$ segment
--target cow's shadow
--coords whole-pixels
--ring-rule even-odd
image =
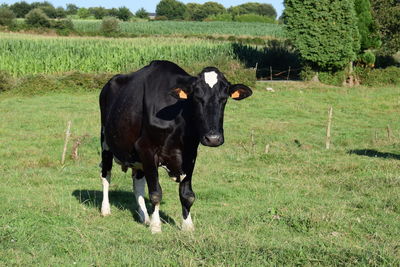
[[[398,154],[384,152],[380,152],[375,150],[369,149],[357,149],[353,150],[349,150],[348,153],[349,154],[354,154],[358,155],[363,156],[378,158],[393,159],[400,160],[400,155]]]
[[[109,197],[110,205],[121,210],[129,210],[131,213],[133,218],[136,222],[140,223],[140,218],[138,212],[137,214],[138,205],[135,199],[133,192],[117,190],[109,190]],[[72,194],[80,203],[90,207],[95,208],[100,212],[102,203],[103,195],[102,191],[94,190],[83,189],[73,190]],[[162,221],[171,225],[176,226],[175,220],[160,210],[159,214]],[[150,215],[153,210],[151,203],[145,198],[146,206]]]

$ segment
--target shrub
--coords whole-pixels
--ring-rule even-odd
[[[220,14],[208,16],[205,20],[204,18],[204,21],[223,21],[228,22],[233,21],[233,16],[231,14],[227,13],[224,13]]]
[[[34,27],[45,27],[47,28],[51,26],[50,21],[50,20],[46,14],[41,9],[37,8],[32,10],[26,15],[26,19],[25,21],[27,25]]]
[[[240,22],[255,22],[270,23],[274,23],[275,21],[273,18],[265,16],[263,16],[255,14],[245,14],[243,15],[239,15],[234,17],[234,20]]]
[[[371,86],[394,85],[400,85],[400,68],[398,67],[392,66],[385,69],[378,69],[364,68],[358,67],[355,69],[356,73],[360,80],[363,85]]]
[[[73,30],[74,28],[74,27],[73,23],[71,19],[59,19],[51,21],[51,27],[56,29],[63,30]]]
[[[368,66],[374,66],[376,59],[376,57],[374,53],[370,51],[365,51],[364,53],[359,56],[359,60],[363,65]]]
[[[325,84],[338,86],[342,86],[348,76],[344,70],[339,70],[341,71],[330,71],[320,72],[318,77],[320,81],[321,82]]]
[[[13,79],[10,73],[6,72],[7,71],[0,70],[0,92],[6,91],[11,89],[13,85]]]
[[[165,21],[169,19],[165,16],[156,16],[154,20],[161,21]]]
[[[101,31],[104,35],[108,36],[112,36],[120,32],[119,20],[117,18],[113,17],[106,17],[104,18],[103,18],[101,26]]]
[[[0,8],[0,25],[5,26],[12,26],[15,18],[15,14],[14,13],[11,9],[7,8]]]

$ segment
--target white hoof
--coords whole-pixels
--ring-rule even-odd
[[[163,232],[161,230],[161,222],[151,222],[150,225],[150,229],[152,234],[155,234]]]
[[[194,231],[194,225],[192,221],[190,213],[189,213],[188,217],[185,219],[183,219],[181,230],[182,228],[182,232],[183,231],[191,232]]]
[[[108,204],[102,204],[101,210],[101,214],[102,216],[106,216],[111,215],[110,205]]]
[[[185,220],[182,224],[181,230],[187,232],[193,232],[195,229],[193,224],[191,224],[185,223]]]

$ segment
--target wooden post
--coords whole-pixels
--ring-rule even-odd
[[[272,66],[270,66],[270,80],[272,81],[273,80],[272,71]]]
[[[252,130],[251,133],[251,137],[252,151],[253,155],[255,151],[255,147],[254,134],[254,130]]]
[[[390,125],[387,125],[387,132],[388,140],[391,141],[392,137],[392,131]]]
[[[289,66],[287,78],[288,81],[289,79],[291,68],[291,66]]]
[[[62,156],[61,163],[61,165],[64,165],[65,161],[65,156],[67,148],[67,146],[70,136],[71,121],[68,121],[68,123],[66,133],[64,145]]]
[[[326,135],[326,149],[330,149],[331,135],[331,127],[333,112],[333,107],[330,107],[329,111],[328,112],[328,121]]]

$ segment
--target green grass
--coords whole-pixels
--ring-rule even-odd
[[[101,187],[99,176],[99,117],[97,93],[49,94],[24,98],[7,93],[0,94],[0,159],[2,188],[0,192],[0,265],[39,265],[118,266],[122,265],[147,266],[186,266],[351,265],[396,266],[400,261],[400,118],[399,87],[371,88],[341,88],[299,83],[277,84],[258,84],[251,98],[241,101],[230,101],[227,106],[225,121],[225,144],[218,148],[200,147],[193,186],[198,197],[191,211],[197,229],[192,235],[179,231],[181,219],[177,185],[169,180],[164,171],[160,169],[164,197],[161,207],[165,221],[162,235],[152,235],[149,229],[134,220],[136,204],[131,189],[131,178],[115,165],[111,190],[112,216],[104,218],[100,217]],[[62,169],[60,161],[67,120],[72,120],[72,139],[86,135],[79,151],[80,159],[75,162],[68,157],[66,164]],[[327,111],[331,104],[334,109],[332,132],[332,149],[328,151],[324,148]],[[393,136],[388,140],[386,126],[391,126]],[[265,91],[266,86],[275,88],[275,94]],[[264,153],[266,144],[270,145],[269,154]],[[254,145],[250,139],[253,131]],[[359,152],[350,154],[351,149]]]
[[[213,22],[171,21],[155,21],[149,22],[121,22],[120,27],[122,32],[127,33],[141,35],[145,34],[152,35],[223,35],[246,36],[259,36],[284,37],[283,27],[277,24],[261,23],[229,22],[221,22],[217,21]],[[74,27],[77,32],[100,32],[101,20],[74,20]]]
[[[165,60],[170,60],[186,66],[198,63],[207,62],[222,58],[226,60],[232,60],[234,56],[232,45],[228,42],[215,42],[192,38],[188,39],[182,38],[146,38],[124,39],[89,38],[43,36],[0,33],[0,70],[6,70],[14,76],[23,76],[29,74],[46,73],[56,73],[70,71],[76,71],[93,73],[104,72],[123,72],[135,70],[147,64],[152,60],[158,59]]]

